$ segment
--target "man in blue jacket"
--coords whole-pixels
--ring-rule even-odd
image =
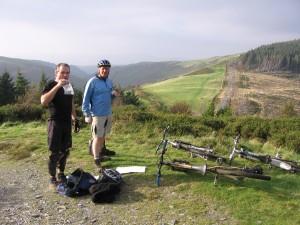
[[[114,90],[113,91],[113,86],[112,81],[108,78],[111,66],[110,62],[107,60],[100,60],[98,64],[98,69],[97,74],[88,81],[86,85],[83,98],[82,109],[83,113],[85,117],[85,122],[91,124],[91,127],[93,139],[91,148],[95,163],[101,169],[101,163],[104,159],[102,151],[104,146],[105,140],[105,136],[109,134],[111,129],[112,123],[112,98],[115,96],[120,96],[120,93]]]

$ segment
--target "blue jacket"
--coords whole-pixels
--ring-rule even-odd
[[[90,79],[87,83],[85,89],[83,98],[82,109],[84,116],[107,116],[112,114],[112,97],[113,85],[111,80],[109,79],[102,79],[96,75]]]

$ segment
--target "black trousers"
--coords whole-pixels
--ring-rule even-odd
[[[71,134],[72,128],[71,121],[61,121],[49,120],[48,123],[48,145],[50,153],[48,163],[48,169],[50,176],[56,176],[56,168],[58,168],[60,172],[64,172],[66,164],[67,159],[69,155],[69,149],[72,145],[72,139]]]

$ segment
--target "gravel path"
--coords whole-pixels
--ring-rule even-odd
[[[237,224],[229,215],[225,207],[216,205],[210,201],[204,196],[200,196],[196,199],[193,197],[177,195],[175,191],[189,184],[179,184],[176,186],[170,186],[157,188],[153,183],[144,179],[138,179],[134,176],[129,176],[125,177],[125,184],[122,189],[121,194],[113,204],[95,204],[91,201],[90,196],[85,196],[78,198],[71,198],[49,191],[48,186],[48,178],[46,165],[41,166],[29,160],[8,161],[3,154],[0,154],[0,169],[1,173],[0,182],[0,225],[13,224],[28,224],[32,225],[53,224],[61,225],[68,224],[82,225],[93,224],[114,224],[118,225],[127,224],[159,224],[163,225],[172,224]],[[183,208],[178,208],[174,207],[174,199],[177,203],[184,205],[187,197],[196,204],[205,205],[205,210],[202,210],[195,214]]]
[[[89,196],[85,196],[80,198],[74,199],[66,197],[50,191],[48,188],[48,175],[41,172],[46,171],[45,168],[40,170],[34,165],[32,163],[20,162],[5,163],[5,160],[1,159],[0,170],[2,174],[0,178],[0,196],[1,200],[0,205],[0,224],[61,224],[108,224],[107,221],[104,223],[100,222],[99,212],[95,211],[95,206],[91,201]],[[103,208],[102,206],[98,206],[98,210]]]

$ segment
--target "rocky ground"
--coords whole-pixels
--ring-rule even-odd
[[[206,208],[198,213],[191,214],[183,208],[175,208],[171,201],[177,198],[176,187],[169,187],[160,189],[153,187],[153,184],[140,185],[134,177],[125,177],[126,184],[123,187],[121,194],[115,202],[111,204],[94,204],[91,200],[90,196],[85,196],[78,198],[71,198],[63,196],[48,189],[48,179],[46,167],[29,160],[12,161],[8,161],[5,156],[0,154],[0,169],[1,173],[0,180],[0,224],[57,224],[61,225],[68,224],[129,224],[229,224],[235,224],[224,208],[211,204],[204,196],[199,204],[205,204]],[[161,213],[166,211],[165,207],[161,212],[161,204],[166,205],[170,199],[170,204],[166,213]],[[181,202],[185,202],[184,197]]]
[[[109,207],[105,207],[105,205],[96,205],[91,201],[90,196],[86,196],[74,199],[66,197],[52,191],[48,187],[48,177],[45,173],[45,168],[39,168],[34,164],[29,162],[13,161],[8,162],[2,157],[2,163],[0,163],[0,170],[2,174],[0,178],[0,196],[1,200],[0,205],[0,224],[61,224],[126,224],[126,221],[121,221],[122,218],[116,220],[116,221],[104,219],[105,215],[109,213],[113,216],[113,212],[109,212]]]

